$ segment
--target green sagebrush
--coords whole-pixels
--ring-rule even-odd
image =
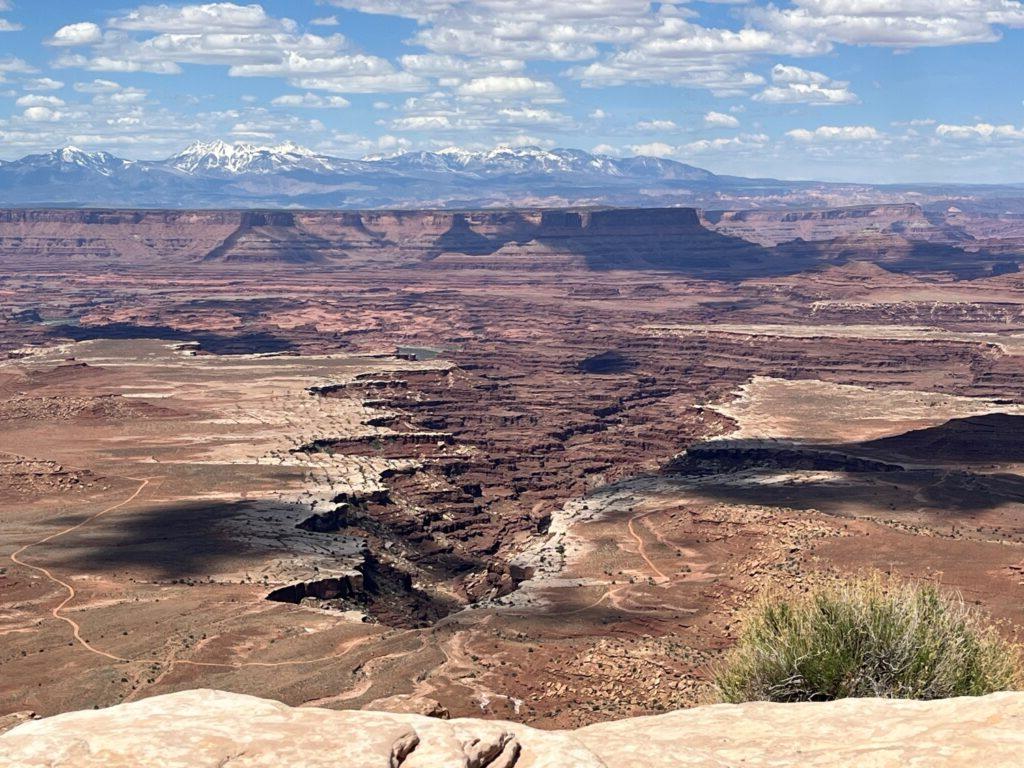
[[[965,604],[959,595],[945,595],[936,588],[874,576],[846,583],[820,585],[799,596],[769,595],[759,600],[750,610],[735,648],[725,658],[716,671],[715,682],[723,702],[764,701],[788,702],[832,700],[849,697],[874,697],[928,699],[976,695],[1017,688],[1020,681],[1019,648],[1003,640],[992,622]]]

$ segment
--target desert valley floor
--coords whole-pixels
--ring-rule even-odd
[[[768,585],[794,590],[818,575],[877,569],[938,580],[1011,624],[1024,625],[1024,272],[1024,219],[990,213],[939,212],[904,205],[801,212],[608,211],[320,213],[0,211],[0,714],[30,709],[45,715],[203,686],[334,708],[446,709],[453,715],[495,716],[552,728],[685,707],[708,699],[710,667],[735,636],[738,611]]]

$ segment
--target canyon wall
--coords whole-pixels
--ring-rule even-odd
[[[452,268],[587,269],[652,269],[688,273],[700,277],[725,278],[779,275],[853,260],[872,261],[898,271],[945,269],[967,276],[1016,270],[1016,231],[1002,234],[1011,240],[977,242],[962,226],[935,219],[914,205],[887,205],[821,210],[699,212],[694,208],[481,210],[475,211],[206,211],[14,209],[0,211],[0,263],[11,265],[112,264],[168,265],[178,263],[276,264]]]

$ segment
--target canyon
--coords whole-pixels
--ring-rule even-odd
[[[616,718],[647,716],[710,702],[713,666],[736,637],[743,608],[766,587],[800,590],[816,579],[877,569],[939,582],[1004,621],[1010,635],[1024,622],[1018,594],[1024,575],[1024,399],[1018,383],[1024,371],[1024,221],[1011,212],[898,203],[792,210],[541,208],[489,210],[234,210],[6,209],[0,218],[0,715],[30,710],[42,715],[125,704],[125,711],[191,688],[217,688],[301,707],[380,711],[472,717],[551,729],[578,728]]]

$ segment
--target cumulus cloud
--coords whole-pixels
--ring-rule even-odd
[[[988,141],[999,139],[1008,139],[1017,140],[1024,139],[1024,127],[1017,127],[1010,124],[996,125],[985,123],[977,123],[972,125],[941,124],[935,127],[936,136],[960,140],[969,139]]]
[[[804,129],[789,130],[786,135],[797,141],[806,143],[815,142],[848,141],[871,141],[881,139],[883,135],[872,126],[821,126],[812,130]]]
[[[16,100],[15,105],[21,107],[38,107],[42,106],[51,107],[60,107],[65,106],[65,101],[57,97],[38,94],[31,94],[20,97]]]
[[[384,124],[397,131],[424,131],[459,132],[493,130],[508,128],[519,129],[537,127],[560,129],[573,127],[575,122],[571,118],[544,105],[534,103],[529,96],[535,90],[520,84],[508,89],[513,96],[496,100],[478,97],[475,89],[471,89],[469,96],[453,95],[442,90],[406,99],[402,106],[403,115]]]
[[[65,54],[56,61],[55,66],[84,68],[91,71],[181,74],[181,64],[229,65],[240,69],[232,75],[288,76],[290,54],[301,52],[301,58],[312,60],[335,57],[347,47],[347,39],[342,34],[320,35],[300,31],[296,22],[290,19],[273,17],[258,4],[208,3],[192,5],[145,5],[106,21],[106,32],[95,23],[82,22],[62,27],[49,42],[53,45],[91,47],[90,53]],[[267,67],[265,72],[246,72],[244,67]]]
[[[49,45],[60,46],[73,46],[99,43],[103,37],[101,28],[97,24],[90,22],[79,22],[62,27],[56,31],[51,39],[47,41]]]
[[[308,92],[304,94],[287,94],[274,98],[271,103],[276,106],[311,108],[348,108],[351,103],[346,99],[340,96],[323,96]]]
[[[41,77],[28,80],[23,85],[24,89],[28,91],[44,91],[57,90],[63,88],[65,84],[63,82],[47,77]]]
[[[22,59],[12,56],[8,56],[0,59],[0,76],[6,73],[15,74],[29,74],[37,72],[36,68],[30,65]]]
[[[771,75],[772,83],[790,84],[794,83],[823,85],[830,82],[830,78],[823,73],[807,70],[796,66],[786,65],[779,63],[772,68]]]
[[[699,154],[723,151],[733,152],[742,149],[760,148],[769,143],[770,139],[766,134],[740,134],[742,135],[726,138],[702,139],[685,144],[681,149],[683,154]]]
[[[773,85],[766,88],[752,97],[755,101],[784,104],[795,104],[799,103],[822,106],[859,103],[859,98],[849,88],[849,83],[845,81],[835,81],[823,73],[804,69],[794,66],[776,64],[773,68],[771,74]]]
[[[267,14],[259,4],[239,5],[232,3],[217,2],[196,5],[174,6],[164,4],[158,5],[142,6],[122,16],[111,19],[108,26],[118,29],[140,31],[166,32],[177,34],[204,34],[214,30],[218,33],[264,31],[276,30],[290,32],[296,28],[296,23],[289,19],[277,19]]]
[[[110,80],[102,79],[96,79],[87,83],[75,83],[73,87],[75,91],[82,93],[95,94],[106,94],[113,93],[121,89],[122,86],[118,83]]]
[[[676,153],[678,147],[662,142],[653,142],[649,143],[632,145],[628,148],[635,154],[638,155],[656,157],[670,157]]]
[[[22,25],[0,18],[0,32],[10,32],[19,31],[23,29]],[[11,11],[11,4],[5,0],[0,0],[0,12]]]
[[[1000,39],[1000,27],[1024,27],[1024,5],[1016,0],[861,0],[794,0],[793,7],[780,8],[773,5],[748,11],[748,19],[777,33],[797,35],[806,39],[817,38],[837,43],[905,48],[991,42]]]
[[[55,122],[61,119],[61,113],[49,107],[43,106],[33,106],[24,110],[22,116],[26,121],[33,122]]]
[[[713,128],[734,128],[739,126],[739,120],[732,115],[727,114],[715,111],[710,111],[704,115],[704,125]]]
[[[678,129],[677,124],[671,120],[642,120],[633,125],[634,130],[645,132],[658,132],[673,131]]]
[[[399,118],[392,121],[391,124],[392,129],[402,131],[443,130],[447,130],[453,127],[452,123],[448,116],[439,114],[437,115],[417,115]]]
[[[516,99],[526,99],[534,101],[555,102],[562,100],[559,90],[553,83],[522,76],[503,76],[493,75],[473,79],[457,87],[456,92],[459,96],[477,99],[497,100]]]
[[[437,78],[440,84],[447,87],[453,87],[471,79],[497,75],[516,75],[525,68],[525,62],[519,59],[467,58],[444,54],[412,54],[401,56],[399,60],[403,70],[417,76]]]

